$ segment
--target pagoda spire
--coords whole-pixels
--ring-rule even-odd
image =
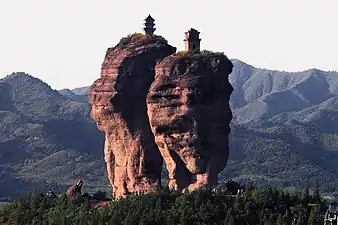
[[[151,16],[150,13],[146,19],[145,20],[145,24],[144,22],[145,27],[142,29],[146,32],[144,33],[148,35],[153,35],[155,30],[157,29],[153,27],[155,26],[154,20],[155,21]]]

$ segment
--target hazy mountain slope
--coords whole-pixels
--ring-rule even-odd
[[[338,121],[338,96],[335,96],[317,105],[312,106],[302,110],[286,113],[281,113],[268,119],[264,120],[257,121],[250,123],[250,127],[254,127],[256,128],[273,126],[277,124],[288,124],[291,126],[296,124],[300,124],[313,127],[318,129],[324,132],[333,133],[338,132],[337,119]]]
[[[70,90],[76,95],[88,95],[89,93],[89,91],[90,87],[88,86],[84,86],[86,87],[81,87]]]
[[[68,100],[41,81],[29,75],[22,73],[15,73],[0,80],[0,153],[1,183],[14,184],[13,180],[21,181],[18,183],[27,183],[27,187],[16,190],[16,186],[9,188],[0,184],[0,195],[16,195],[20,192],[31,191],[45,181],[58,183],[62,185],[68,185],[71,181],[83,176],[90,181],[95,174],[99,173],[99,177],[95,179],[96,183],[104,183],[104,164],[102,160],[103,138],[102,134],[97,131],[96,126],[89,116],[90,110],[89,104]],[[60,154],[66,150],[68,154]]]
[[[220,176],[221,180],[229,177],[233,177],[237,180],[244,182],[250,181],[258,185],[276,185],[286,187],[303,187],[307,185],[314,185],[317,180],[321,183],[325,190],[329,192],[338,184],[338,169],[335,164],[338,158],[337,146],[338,140],[338,134],[333,136],[300,126],[291,127],[287,126],[278,126],[267,129],[257,130],[253,130],[241,128],[235,128],[231,134],[231,146],[230,159],[227,167]]]
[[[58,93],[70,100],[84,102],[88,102],[88,99],[87,94],[89,94],[85,92],[80,88],[79,95],[77,91],[76,93],[76,89],[73,90],[65,89],[59,90]],[[89,90],[87,86],[86,88]],[[73,92],[74,90],[75,90],[75,92]]]
[[[246,124],[254,121],[263,120],[267,120],[277,115],[285,113],[291,113],[298,112],[322,103],[338,95],[338,73],[334,72],[328,72],[312,69],[296,73],[281,72],[255,68],[238,60],[233,60],[234,66],[234,70],[230,77],[230,80],[235,90],[231,97],[231,104],[234,114],[233,124]]]

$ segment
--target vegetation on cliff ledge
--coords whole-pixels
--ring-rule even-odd
[[[115,47],[117,47],[123,49],[127,47],[132,43],[137,43],[137,45],[141,45],[158,44],[166,44],[168,43],[166,39],[161,36],[157,35],[148,35],[140,33],[135,33],[133,34],[129,34],[128,36],[121,38],[119,42]]]
[[[173,55],[168,57],[165,61],[164,64],[168,63],[169,62],[177,64],[181,63],[183,61],[199,61],[201,60],[205,62],[208,62],[213,59],[222,57],[226,57],[223,52],[214,52],[206,50],[201,50],[203,51],[194,51],[190,52],[186,51],[180,51]]]
[[[0,214],[0,224],[6,225],[15,224],[26,225],[24,224],[36,225],[40,224],[59,225],[73,224],[90,225],[110,224],[119,225],[136,225],[138,224],[149,225],[181,224],[180,225],[206,224],[217,225],[221,224],[232,225],[255,225],[259,224],[264,225],[321,225],[323,220],[321,216],[325,210],[325,201],[320,198],[318,191],[311,195],[307,189],[302,192],[294,193],[290,193],[272,188],[261,190],[250,188],[244,192],[243,197],[233,197],[225,190],[219,190],[214,192],[209,190],[203,190],[184,195],[184,194],[164,190],[157,194],[137,195],[130,196],[124,199],[111,202],[109,206],[97,209],[92,209],[85,203],[79,204],[69,203],[64,196],[53,199],[44,197],[40,194],[34,194],[8,205],[1,209]]]
[[[204,50],[200,51],[194,51],[190,52],[186,51],[181,51],[177,52],[175,56],[179,59],[184,58],[200,58],[217,57],[224,56],[224,53],[222,52],[215,52],[207,50]]]

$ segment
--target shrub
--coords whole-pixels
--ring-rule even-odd
[[[155,35],[148,35],[140,33],[135,33],[133,34],[129,34],[128,36],[121,38],[121,39],[117,45],[114,47],[117,47],[123,49],[127,47],[134,42],[137,46],[146,45],[159,43],[157,44],[167,44],[167,40],[161,36]]]
[[[218,57],[227,57],[221,52],[214,52],[206,50],[202,50],[204,51],[191,51],[193,52],[183,51],[177,52],[171,59],[175,64],[179,64],[183,62],[184,61],[202,61],[206,63],[209,63],[210,61],[211,60]]]

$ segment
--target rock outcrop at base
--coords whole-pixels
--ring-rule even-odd
[[[81,197],[82,196],[82,192],[83,180],[79,180],[79,181],[70,187],[68,189],[66,193],[67,199],[70,201],[74,201]]]
[[[229,124],[232,118],[232,113],[229,106],[229,99],[233,89],[228,80],[228,76],[232,71],[233,66],[230,60],[222,53],[204,52],[178,53],[167,57],[155,67],[156,72],[155,79],[150,88],[147,99],[148,114],[152,131],[169,173],[169,188],[177,190],[187,190],[191,191],[205,187],[214,187],[217,183],[217,174],[224,169],[228,159],[229,150],[228,137],[230,130]]]
[[[117,198],[122,197],[131,192],[145,192],[156,191],[160,184],[162,165],[163,161],[150,128],[147,112],[146,99],[150,85],[154,79],[155,73],[154,69],[157,62],[177,51],[175,47],[168,45],[166,40],[159,36],[151,35],[135,34],[122,39],[118,45],[113,48],[108,48],[101,70],[101,78],[95,81],[91,88],[89,95],[89,100],[92,105],[92,117],[97,123],[98,128],[105,133],[105,147],[104,151],[109,181],[113,188],[113,196]]]

